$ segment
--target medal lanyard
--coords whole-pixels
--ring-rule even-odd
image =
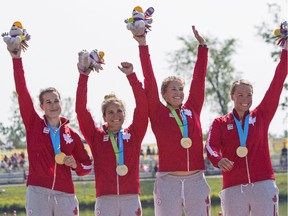
[[[49,129],[50,133],[50,135],[52,142],[55,155],[56,154],[57,154],[61,153],[60,146],[60,129],[58,129],[54,132],[56,133],[54,133],[52,128],[50,124],[48,124]]]
[[[241,147],[245,147],[246,146],[247,136],[248,138],[249,123],[249,119],[250,115],[249,114],[245,117],[244,126],[244,130],[242,130],[242,127],[240,121],[236,118],[234,114],[232,112],[234,120],[236,124],[237,128],[240,141],[240,145]]]
[[[183,137],[186,138],[188,137],[188,125],[187,118],[185,114],[181,108],[180,112],[182,117],[183,123],[182,125],[182,123],[174,108],[171,105],[167,104],[167,106],[171,112],[175,119],[181,131]]]
[[[123,139],[122,135],[123,129],[120,129],[118,133],[118,139],[119,147],[118,149],[117,143],[112,132],[109,129],[108,131],[109,135],[113,148],[116,158],[117,162],[119,165],[123,165],[124,163],[124,148]]]

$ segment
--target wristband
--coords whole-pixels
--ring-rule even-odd
[[[202,43],[198,45],[202,47],[207,47],[207,44],[203,43]]]

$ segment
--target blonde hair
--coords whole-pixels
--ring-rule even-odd
[[[125,115],[125,107],[123,101],[117,98],[117,97],[113,92],[109,94],[104,96],[104,101],[102,103],[101,108],[103,116],[107,115],[106,114],[106,109],[108,105],[112,103],[117,104],[119,104],[122,109],[123,109]]]
[[[166,78],[162,81],[161,88],[161,93],[164,94],[167,90],[167,88],[170,82],[175,81],[180,82],[183,87],[185,86],[185,82],[184,79],[180,78],[182,77],[172,76],[170,76]]]
[[[249,85],[247,86],[251,87],[252,91],[253,94],[253,87],[251,82],[247,80],[243,79],[239,79],[241,80],[234,81],[231,87],[230,94],[231,95],[233,95],[236,89],[236,87],[237,87],[242,84]]]

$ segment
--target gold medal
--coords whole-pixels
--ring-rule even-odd
[[[247,147],[243,146],[239,146],[236,151],[236,152],[239,157],[243,157],[247,156],[248,152],[248,151]]]
[[[55,155],[55,160],[57,164],[62,164],[60,165],[64,164],[64,159],[66,155],[65,153],[61,152],[60,153]]]
[[[121,176],[125,176],[128,172],[128,167],[127,166],[123,164],[124,165],[118,165],[116,169],[117,174]]]
[[[190,148],[192,145],[192,140],[189,138],[182,138],[181,141],[181,146],[186,149]]]

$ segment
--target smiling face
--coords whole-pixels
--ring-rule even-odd
[[[61,113],[61,102],[59,94],[57,92],[53,91],[54,92],[47,92],[42,95],[42,100],[40,106],[42,110],[43,110],[48,121],[49,123],[51,119],[52,120],[58,120]]]
[[[175,109],[179,108],[181,105],[183,101],[184,97],[184,91],[183,93],[184,88],[183,83],[177,80],[173,80],[175,81],[169,81],[166,89],[162,91],[162,96],[165,101]]]
[[[111,103],[107,104],[106,108],[104,112],[103,117],[104,121],[107,122],[108,129],[113,132],[119,131],[124,123],[125,115],[124,109],[122,105],[118,103],[113,102],[109,102]]]
[[[240,118],[242,118],[245,112],[249,110],[252,104],[253,89],[251,85],[242,83],[236,85],[234,89],[233,93],[231,93],[231,99],[233,100],[234,104],[234,108],[237,112]]]

